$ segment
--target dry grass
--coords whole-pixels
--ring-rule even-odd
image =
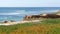
[[[9,34],[55,34],[55,33],[59,34],[60,30],[59,32],[60,28],[59,30],[60,26],[60,24],[43,24],[39,25],[36,25],[23,27],[23,26],[20,28],[16,30],[15,30]],[[58,30],[58,31],[57,32],[57,30]]]
[[[44,21],[41,22],[43,23],[29,23],[19,24],[11,26],[0,26],[0,34],[60,34],[60,20],[59,22],[60,19],[48,19]],[[55,22],[57,23],[54,23]]]

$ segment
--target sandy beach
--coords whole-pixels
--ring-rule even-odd
[[[22,21],[12,22],[4,23],[0,23],[0,25],[8,26],[9,25],[21,24],[24,23],[36,22],[39,22],[41,20],[32,20],[30,21]]]

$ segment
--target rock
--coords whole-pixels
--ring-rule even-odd
[[[8,23],[8,21],[4,21],[3,23]]]
[[[16,22],[13,20],[9,21],[12,22]]]
[[[41,14],[39,15],[34,15],[26,16],[25,15],[24,20],[34,20],[42,18],[60,18],[60,14]]]
[[[26,15],[23,20],[27,20],[38,19],[40,18],[40,15],[32,15],[28,16]]]
[[[45,16],[40,16],[43,18],[60,18],[60,16],[55,14],[48,14]]]

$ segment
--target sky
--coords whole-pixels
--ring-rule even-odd
[[[0,0],[0,7],[60,7],[60,0]]]

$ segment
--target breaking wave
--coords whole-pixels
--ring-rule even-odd
[[[16,15],[21,13],[0,13],[0,15]]]

